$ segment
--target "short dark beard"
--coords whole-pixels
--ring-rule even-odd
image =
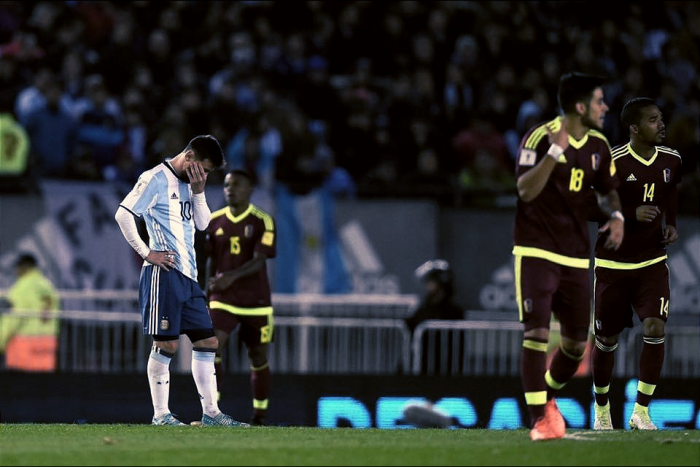
[[[590,129],[596,130],[602,132],[604,130],[596,124],[592,119],[588,117],[588,113],[582,117],[582,121],[583,125]]]

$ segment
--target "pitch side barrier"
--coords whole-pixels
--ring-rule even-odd
[[[429,320],[423,322],[416,327],[412,341],[412,373],[440,376],[458,376],[462,375],[479,376],[514,376],[519,374],[520,354],[522,339],[522,327],[518,321],[491,321],[479,320],[451,321]],[[665,357],[661,377],[692,378],[700,377],[700,326],[689,324],[677,325],[668,323],[665,328]],[[623,331],[620,337],[613,376],[623,378],[638,377],[638,365],[643,343],[643,328],[639,325]]]
[[[467,310],[464,321],[426,321],[420,324],[411,336],[404,322],[419,301],[414,295],[301,295],[273,295],[275,310],[275,338],[269,349],[270,362],[277,374],[333,374],[469,376],[518,376],[522,326],[508,313]],[[142,335],[137,291],[84,291],[62,290],[61,330],[59,335],[58,370],[68,372],[129,373],[144,372],[151,343],[150,337]],[[666,355],[662,372],[663,377],[700,378],[700,328],[689,323],[681,325],[669,324],[666,328]],[[637,376],[642,343],[641,326],[636,326],[621,335],[614,376],[623,378]],[[224,357],[225,371],[235,374],[246,374],[249,370],[245,350],[234,333]],[[186,337],[182,337],[180,350],[171,367],[174,372],[185,373],[190,371],[191,345]]]

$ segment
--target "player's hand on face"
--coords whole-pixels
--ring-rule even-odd
[[[660,210],[657,206],[647,205],[640,205],[636,210],[636,217],[638,221],[643,222],[652,222],[656,218],[659,213],[660,215]]]
[[[203,192],[206,182],[207,177],[207,173],[200,162],[194,160],[187,166],[186,170],[188,177],[190,181],[191,188],[193,193],[197,194]]]

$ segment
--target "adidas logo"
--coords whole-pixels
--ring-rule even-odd
[[[173,193],[170,198],[171,199],[178,199],[178,197],[176,193]]]
[[[630,174],[626,180],[627,181],[637,181],[636,176],[635,178],[634,174]]]

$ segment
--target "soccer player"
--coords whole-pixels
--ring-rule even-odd
[[[207,204],[204,191],[208,173],[224,165],[223,153],[219,143],[212,135],[201,135],[193,138],[181,152],[140,175],[134,187],[119,205],[115,217],[126,240],[144,260],[141,271],[139,297],[144,333],[152,336],[153,344],[148,361],[147,372],[154,411],[152,425],[185,425],[170,412],[169,403],[170,361],[178,350],[180,334],[186,334],[192,343],[192,373],[201,401],[203,412],[201,425],[248,426],[221,412],[216,398],[215,355],[218,344],[206,303],[206,297],[197,280],[197,264],[194,244],[195,230],[205,230],[210,220],[211,212]],[[144,218],[149,238],[149,246],[142,240],[138,233],[135,216]]]
[[[562,115],[532,128],[522,138],[516,162],[518,197],[514,227],[514,264],[516,297],[523,334],[520,368],[525,401],[530,417],[530,438],[535,441],[564,438],[565,422],[553,397],[576,372],[583,357],[588,339],[591,316],[590,278],[589,274],[590,242],[587,223],[591,196],[595,197],[600,209],[609,219],[600,229],[605,232],[604,247],[615,250],[620,247],[624,233],[619,197],[615,189],[618,183],[608,141],[601,131],[608,107],[604,99],[603,78],[580,73],[568,73],[559,78],[558,99]],[[546,368],[550,321],[552,313],[559,320],[561,327],[560,344],[552,356],[550,367]]]
[[[619,335],[624,328],[633,327],[633,312],[637,315],[643,327],[643,345],[639,363],[639,378],[636,401],[629,423],[631,429],[656,430],[648,413],[648,407],[660,377],[664,356],[665,330],[670,304],[670,289],[666,247],[679,239],[676,229],[677,187],[681,180],[682,171],[680,154],[675,150],[661,145],[665,137],[665,127],[660,110],[653,99],[641,97],[629,100],[624,106],[621,115],[622,126],[629,132],[629,142],[613,148],[612,155],[620,183],[618,190],[626,223],[624,241],[618,250],[605,249],[603,245],[605,240],[602,234],[598,236],[595,247],[594,272],[595,346],[592,353],[592,363],[595,399],[594,430],[613,430],[608,395]]]
[[[267,421],[271,374],[267,354],[267,345],[273,341],[274,329],[270,287],[266,262],[276,256],[276,240],[275,223],[272,216],[251,202],[254,184],[251,174],[245,170],[235,169],[225,176],[223,188],[227,206],[214,212],[207,230],[207,284],[210,313],[219,343],[216,359],[216,373],[219,392],[222,388],[223,372],[222,357],[231,333],[239,326],[238,336],[245,344],[251,369],[250,378],[253,399],[253,412],[250,423],[254,425],[266,425]]]

